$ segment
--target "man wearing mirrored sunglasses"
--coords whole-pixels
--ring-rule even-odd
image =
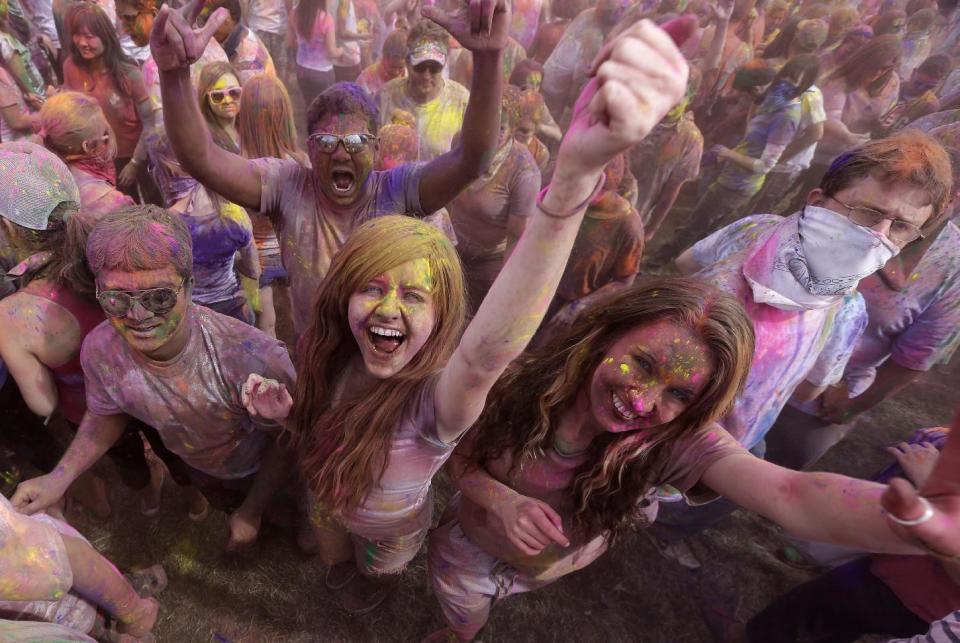
[[[80,354],[85,379],[87,409],[73,442],[52,473],[21,483],[12,501],[25,514],[42,510],[57,501],[75,478],[95,464],[122,435],[133,418],[155,428],[165,449],[156,451],[174,474],[185,477],[215,507],[230,513],[228,549],[240,549],[255,542],[263,511],[288,479],[289,461],[276,440],[281,426],[250,414],[244,406],[243,387],[251,373],[293,386],[296,373],[283,344],[249,325],[191,302],[193,256],[189,231],[178,216],[152,205],[123,209],[99,221],[87,240],[87,261],[96,281],[97,299],[108,320],[86,336]]]
[[[372,170],[378,146],[376,136],[380,120],[376,103],[355,83],[339,83],[318,96],[306,113],[312,170],[292,160],[272,159],[247,160],[215,146],[195,101],[187,69],[223,20],[222,9],[212,14],[202,29],[194,29],[197,4],[180,11],[162,8],[153,30],[151,47],[161,72],[162,97],[169,138],[183,167],[208,188],[229,200],[269,217],[278,233],[283,261],[289,274],[294,330],[300,335],[310,322],[315,291],[329,268],[330,260],[356,226],[372,217],[404,213],[422,218],[440,209],[487,170],[497,145],[503,76],[501,59],[509,28],[509,3],[504,0],[461,0],[455,10],[445,12],[436,7],[423,7],[424,16],[441,25],[475,56],[473,91],[466,109],[461,146],[427,163],[406,165],[385,172]],[[172,29],[179,35],[177,44],[166,37]],[[328,136],[339,137],[336,146]]]

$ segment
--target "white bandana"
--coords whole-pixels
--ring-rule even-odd
[[[854,223],[844,216],[822,207],[806,206],[802,211],[784,219],[762,246],[755,251],[744,264],[743,273],[753,292],[755,301],[786,310],[802,310],[827,308],[855,289],[860,280],[878,270],[900,250],[882,235]]]

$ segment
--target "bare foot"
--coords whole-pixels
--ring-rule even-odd
[[[149,461],[150,477],[150,482],[148,486],[140,492],[140,510],[143,515],[149,517],[153,517],[158,516],[161,510],[162,488],[165,477],[165,468],[161,462],[157,461]]]
[[[84,473],[71,485],[69,493],[72,498],[91,511],[99,518],[104,519],[110,517],[112,510],[107,496],[105,482],[99,477],[91,473]]]
[[[374,577],[358,573],[345,587],[337,592],[337,599],[342,609],[350,614],[361,615],[372,611],[381,605],[390,593],[394,586],[395,578],[391,576]]]
[[[206,518],[209,513],[209,503],[203,494],[194,487],[187,487],[185,491],[188,497],[188,518],[194,522],[201,522]]]
[[[159,609],[159,604],[157,600],[153,598],[139,599],[137,606],[127,618],[121,619],[121,623],[117,629],[120,633],[139,638],[144,637],[150,633],[155,624],[158,617]]]
[[[260,516],[250,517],[238,510],[231,514],[228,521],[230,532],[230,536],[226,547],[227,551],[234,552],[239,552],[247,550],[253,547],[257,539],[259,532],[261,520]]]

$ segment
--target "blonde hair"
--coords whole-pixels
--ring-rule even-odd
[[[50,96],[44,103],[40,111],[40,132],[45,146],[66,161],[74,160],[86,157],[87,153],[83,149],[83,142],[103,135],[104,127],[108,130],[110,138],[110,157],[116,157],[116,141],[115,136],[100,106],[94,98],[78,92],[65,91]]]
[[[466,297],[461,265],[453,245],[440,231],[417,219],[403,216],[387,216],[371,220],[358,227],[335,256],[315,300],[313,320],[300,345],[292,424],[303,477],[321,504],[329,511],[342,513],[358,506],[382,475],[388,463],[392,435],[406,408],[426,383],[445,366],[459,340],[465,319]],[[426,258],[437,281],[432,300],[435,306],[435,325],[427,342],[399,373],[378,382],[371,392],[358,400],[333,405],[334,390],[346,364],[360,353],[348,324],[349,299],[375,277],[407,262]]]

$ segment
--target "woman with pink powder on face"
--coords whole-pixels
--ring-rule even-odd
[[[463,335],[464,296],[463,273],[449,242],[431,228],[405,218],[387,217],[361,225],[338,254],[316,297],[314,322],[302,341],[295,403],[279,386],[249,380],[247,390],[251,405],[264,417],[287,420],[299,441],[300,467],[314,498],[314,517],[323,556],[332,566],[326,578],[346,610],[359,614],[375,608],[386,596],[389,575],[400,573],[420,548],[430,525],[432,509],[431,480],[480,413],[491,386],[526,344],[542,318],[561,275],[585,209],[602,178],[605,163],[644,136],[681,96],[686,82],[686,64],[666,33],[645,21],[614,42],[599,61],[597,77],[580,99],[572,126],[561,147],[554,181],[529,219],[525,232]],[[494,30],[506,28],[507,16],[497,8]],[[657,65],[641,65],[631,53],[638,51]],[[672,26],[683,32],[687,23]]]
[[[494,600],[540,588],[595,561],[630,526],[650,527],[657,515],[657,487],[668,483],[681,491],[689,503],[699,504],[724,497],[771,520],[800,537],[888,553],[951,556],[960,549],[955,527],[956,499],[944,498],[959,473],[944,464],[922,488],[924,500],[906,480],[894,480],[885,493],[883,485],[832,474],[793,472],[752,456],[715,422],[735,400],[748,375],[755,342],[752,324],[743,307],[733,298],[696,279],[665,279],[636,286],[585,313],[568,331],[515,360],[489,393],[485,410],[453,456],[451,470],[459,491],[430,537],[429,564],[432,585],[449,627],[428,640],[472,640],[485,623]],[[960,442],[953,445],[951,459],[960,458]]]

